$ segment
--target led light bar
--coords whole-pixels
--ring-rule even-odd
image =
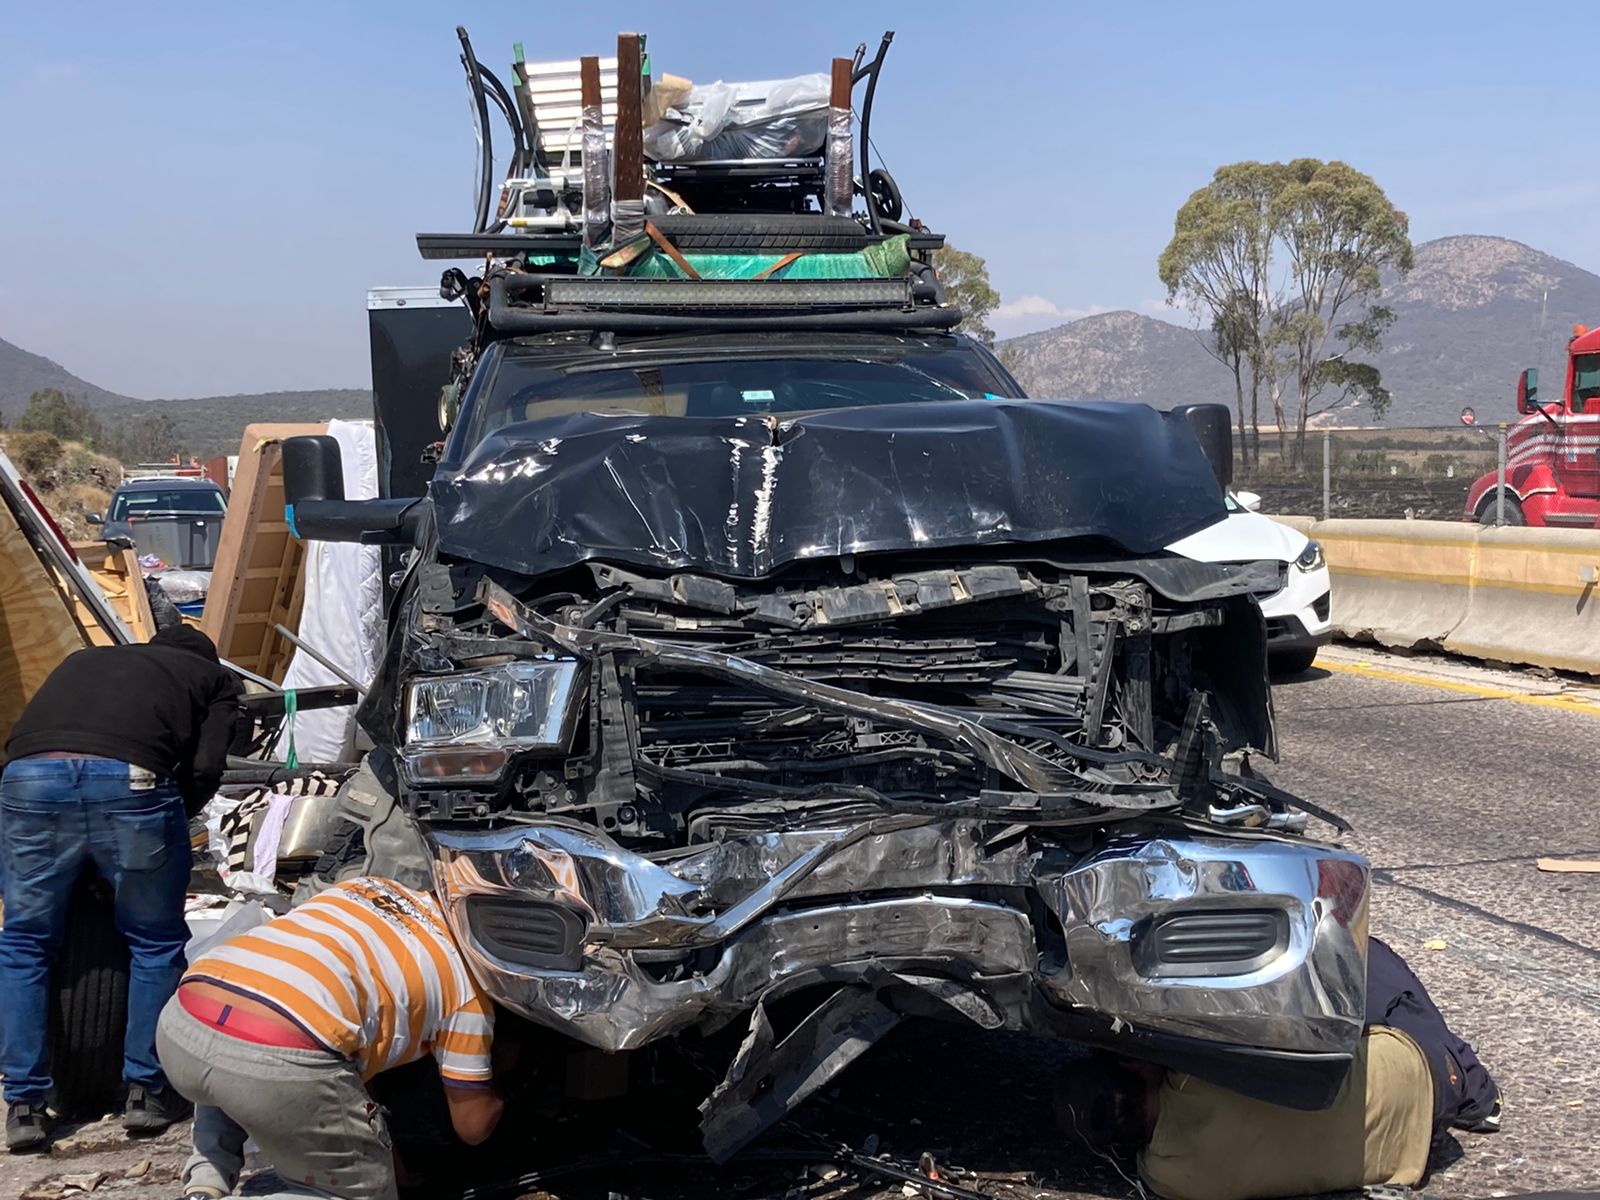
[[[544,284],[545,311],[573,308],[592,309],[816,309],[910,308],[911,286],[909,279],[750,280],[707,280],[639,279],[620,277],[551,277]]]

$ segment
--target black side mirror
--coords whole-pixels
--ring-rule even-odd
[[[1538,402],[1538,368],[1527,368],[1522,371],[1518,380],[1516,398],[1516,410],[1522,414],[1531,414],[1542,410]]]
[[[87,512],[84,517],[87,524],[99,526],[105,524],[105,517],[103,513],[95,512]]]
[[[1234,463],[1232,435],[1232,415],[1227,406],[1219,404],[1191,404],[1179,406],[1171,410],[1173,417],[1187,421],[1206,455],[1222,489],[1227,490],[1232,483]]]
[[[327,435],[289,437],[283,444],[283,471],[287,504],[296,507],[314,501],[344,501],[344,493],[341,449],[337,440]]]
[[[287,438],[283,444],[283,469],[287,522],[293,535],[304,540],[401,544],[412,543],[426,501],[409,499],[346,500],[344,496],[342,457],[337,440],[324,434]]]

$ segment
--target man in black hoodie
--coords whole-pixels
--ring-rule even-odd
[[[150,643],[86,649],[66,658],[35,693],[10,733],[0,794],[0,873],[4,890],[4,924],[0,931],[0,1003],[7,1146],[15,1150],[41,1147],[47,1140],[43,1109],[52,1088],[48,1045],[49,976],[64,934],[68,901],[77,879],[90,862],[113,890],[115,920],[131,951],[124,1077],[130,1088],[123,1123],[131,1130],[156,1132],[187,1113],[187,1105],[168,1085],[155,1053],[155,1022],[181,977],[188,934],[183,905],[192,864],[187,817],[202,808],[220,782],[240,710],[238,681],[220,662],[213,642],[197,630],[182,626],[160,631]]]

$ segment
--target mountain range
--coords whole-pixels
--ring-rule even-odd
[[[52,360],[32,353],[0,338],[0,411],[11,417],[19,415],[26,406],[29,397],[37,390],[55,388],[98,409],[137,402],[133,398],[112,392],[77,377]]]
[[[1455,425],[1462,406],[1473,405],[1485,421],[1509,416],[1516,373],[1524,366],[1542,367],[1546,396],[1560,393],[1565,340],[1574,323],[1600,323],[1600,275],[1512,240],[1466,234],[1417,245],[1414,268],[1406,277],[1386,279],[1383,299],[1397,314],[1376,362],[1394,399],[1383,425]],[[1235,402],[1231,374],[1207,352],[1201,333],[1127,310],[1089,316],[1058,327],[1001,342],[998,348],[1030,395],[1039,397],[1141,401],[1165,408],[1179,402]],[[247,421],[310,421],[331,417],[371,417],[371,396],[366,389],[338,389],[152,401],[123,396],[79,378],[51,360],[0,340],[0,410],[15,418],[33,391],[50,386],[89,402],[111,424],[151,412],[154,404],[175,422],[189,452],[204,455],[235,449]],[[1373,424],[1369,410],[1354,408],[1329,414],[1323,424]]]
[[[55,362],[0,339],[0,413],[8,420],[20,415],[34,391],[54,387],[75,400],[85,401],[108,425],[114,426],[156,411],[173,419],[186,452],[202,457],[237,451],[245,424],[256,422],[311,422],[335,418],[371,419],[373,413],[371,392],[366,389],[327,389],[175,399],[142,400],[112,392],[80,378]]]
[[[1545,395],[1559,394],[1564,381],[1564,346],[1574,324],[1600,324],[1600,275],[1517,242],[1495,237],[1464,235],[1430,241],[1415,247],[1414,268],[1405,278],[1386,278],[1383,299],[1397,316],[1375,361],[1393,398],[1383,425],[1454,425],[1463,406],[1473,406],[1486,421],[1510,415],[1516,375],[1525,366],[1541,366]],[[1235,402],[1232,374],[1207,352],[1204,334],[1127,310],[1085,317],[1048,330],[1002,341],[997,347],[1030,396],[1135,401],[1166,407],[1179,402]],[[1324,424],[1374,424],[1370,410],[1358,406],[1328,414]]]

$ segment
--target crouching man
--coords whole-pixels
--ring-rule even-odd
[[[433,896],[370,876],[340,883],[281,917],[202,953],[184,975],[177,993],[162,1012],[156,1041],[160,1059],[173,1086],[195,1103],[194,1152],[184,1169],[184,1197],[208,1200],[230,1194],[237,1185],[249,1136],[283,1179],[298,1190],[351,1200],[392,1200],[397,1195],[396,1170],[382,1110],[364,1086],[372,1076],[432,1054],[438,1063],[455,1131],[468,1145],[484,1142],[499,1122],[504,1103],[492,1083],[493,1009],[477,988]]]
[[[1449,1029],[1420,981],[1387,945],[1370,940],[1367,1023],[1351,1069],[1330,1108],[1304,1112],[1250,1098],[1205,1081],[1152,1066],[1098,1059],[1068,1070],[1057,1089],[1058,1114],[1066,1131],[1097,1149],[1137,1151],[1138,1171],[1147,1189],[1168,1200],[1262,1200],[1385,1185],[1415,1187],[1425,1179],[1432,1159],[1453,1128],[1488,1131],[1499,1128],[1500,1102],[1495,1084],[1469,1045]]]

